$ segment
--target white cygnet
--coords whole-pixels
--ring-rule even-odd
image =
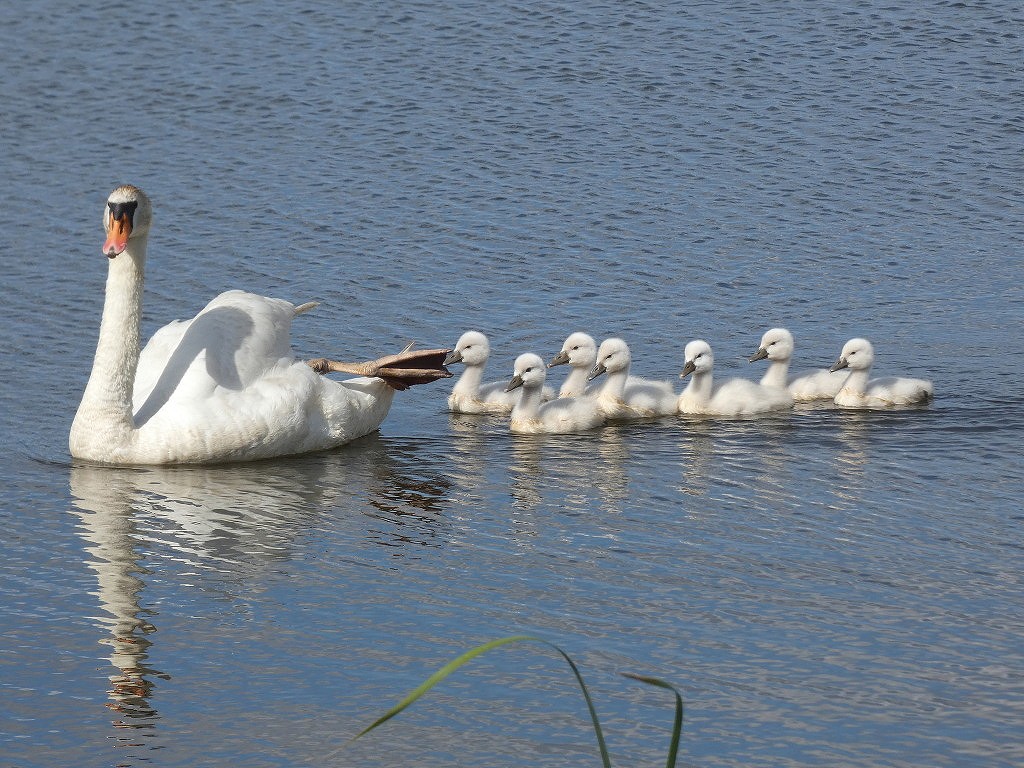
[[[581,332],[575,332],[566,338],[559,353],[547,364],[549,368],[564,364],[569,364],[571,369],[559,391],[559,397],[577,397],[586,394],[594,394],[587,387],[588,377],[597,360],[597,346],[594,339],[588,334]]]
[[[589,376],[591,380],[606,373],[607,381],[597,393],[598,406],[609,419],[633,419],[663,416],[676,413],[677,397],[670,382],[645,379],[629,376],[631,357],[629,347],[620,337],[603,340],[597,353],[597,361]]]
[[[790,362],[794,349],[793,337],[786,328],[773,328],[765,333],[755,354],[749,358],[750,363],[763,359],[769,359],[769,367],[759,383],[764,386],[787,388],[795,401],[802,402],[825,400],[833,400],[846,378],[846,374],[823,368],[792,375],[788,372]]]
[[[837,405],[849,408],[883,408],[897,406],[925,404],[934,397],[933,384],[929,380],[901,377],[886,377],[869,379],[870,369],[874,359],[873,347],[867,339],[855,338],[845,343],[838,360],[832,367],[832,372],[849,368],[850,372],[834,400]]]
[[[465,370],[459,378],[448,398],[448,404],[451,411],[456,413],[477,414],[508,414],[519,399],[517,394],[505,392],[505,382],[481,383],[485,366],[489,357],[490,348],[487,336],[479,331],[468,331],[459,338],[455,348],[445,359],[444,365],[460,362],[465,365]],[[543,399],[551,399],[554,393],[549,387],[542,394]]]
[[[693,374],[691,380],[678,399],[678,412],[685,414],[736,416],[763,414],[791,409],[794,402],[787,389],[779,387],[769,387],[744,379],[736,378],[714,385],[713,380],[713,354],[710,346],[705,340],[694,340],[687,344],[684,351],[685,363],[680,378]]]
[[[560,398],[543,404],[541,397],[546,375],[546,367],[539,355],[526,353],[519,356],[515,361],[513,378],[509,382],[506,389],[510,394],[520,388],[519,399],[511,412],[510,429],[514,433],[533,434],[566,433],[585,431],[602,425],[606,420],[596,406],[596,400],[589,398]]]

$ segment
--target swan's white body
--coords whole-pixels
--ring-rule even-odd
[[[542,398],[546,373],[544,362],[537,354],[524,353],[515,360],[514,376],[507,386],[509,392],[520,390],[518,401],[512,410],[510,420],[510,430],[515,433],[530,434],[568,433],[579,432],[598,427],[605,423],[605,418],[596,406],[596,400],[589,398],[560,398],[547,402],[542,402]]]
[[[849,369],[849,374],[834,400],[837,405],[848,408],[884,408],[900,406],[927,404],[934,396],[932,381],[903,377],[886,377],[870,379],[870,369],[874,359],[873,347],[867,339],[855,338],[845,344],[838,360],[831,370]]]
[[[791,375],[788,370],[794,349],[793,337],[786,328],[772,328],[763,335],[758,351],[750,358],[751,362],[766,358],[770,361],[768,368],[760,382],[763,386],[787,388],[795,401],[804,402],[823,400],[833,400],[846,378],[846,374],[825,369],[818,369]]]
[[[454,413],[477,414],[509,414],[519,399],[519,393],[506,391],[506,381],[482,383],[483,375],[490,352],[489,340],[485,334],[477,331],[466,331],[459,339],[454,350],[446,357],[445,366],[460,361],[465,367],[448,398],[449,409]],[[546,387],[542,394],[542,399],[549,400],[553,397],[553,390]]]
[[[631,357],[629,347],[623,339],[611,338],[603,341],[598,349],[596,362],[589,378],[593,378],[607,373],[607,379],[596,395],[599,410],[609,419],[627,420],[663,416],[676,413],[677,397],[670,382],[650,380],[629,376]]]
[[[140,324],[146,250],[151,213],[148,197],[132,186],[121,186],[111,194],[103,219],[109,236],[104,249],[110,258],[101,326],[92,371],[69,435],[71,456],[91,461],[114,464],[212,463],[267,458],[335,447],[377,429],[390,409],[394,390],[375,377],[338,382],[322,377],[291,355],[289,336],[292,317],[308,307],[238,291],[223,292],[192,320],[174,322],[158,330],[140,354]],[[121,222],[113,220],[114,206],[133,205],[126,236],[114,235]]]
[[[713,354],[709,344],[702,340],[693,340],[685,346],[685,365],[681,377],[692,374],[690,381],[678,399],[678,412],[685,414],[723,416],[739,416],[764,414],[792,409],[794,401],[787,389],[779,387],[769,387],[744,379],[736,378],[717,384],[713,380]]]

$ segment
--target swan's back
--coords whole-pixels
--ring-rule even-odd
[[[827,368],[811,370],[790,376],[787,387],[795,401],[808,402],[823,400],[833,400],[847,378],[847,374],[841,371],[832,372]]]
[[[733,378],[715,386],[709,404],[709,410],[715,414],[738,416],[788,410],[793,407],[793,398],[786,389],[775,387],[767,387],[747,379]]]
[[[597,408],[593,399],[585,397],[573,397],[571,398],[559,398],[542,404],[536,416],[526,417],[519,415],[514,411],[510,423],[511,431],[523,434],[571,433],[584,431],[601,426],[606,421]]]

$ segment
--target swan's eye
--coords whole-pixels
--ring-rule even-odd
[[[579,346],[577,345],[573,347],[572,346],[572,351],[575,351],[579,349]]]

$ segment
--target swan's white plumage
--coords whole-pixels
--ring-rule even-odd
[[[737,378],[715,384],[713,377],[713,354],[710,346],[705,340],[694,340],[687,344],[684,351],[685,365],[680,377],[691,376],[689,383],[677,400],[679,413],[701,415],[730,416],[755,415],[787,410],[793,407],[793,398],[786,389],[779,387],[767,387],[749,380]]]
[[[448,398],[449,409],[454,413],[477,414],[508,414],[519,399],[518,393],[506,392],[506,381],[482,383],[483,375],[490,353],[490,346],[488,337],[480,331],[466,331],[459,339],[454,349],[445,360],[445,365],[461,362],[465,367]],[[553,390],[547,387],[542,393],[543,400],[550,400],[553,396]]]
[[[590,376],[591,380],[601,375],[607,375],[605,383],[596,393],[598,407],[607,418],[625,420],[663,416],[676,413],[677,397],[670,382],[652,380],[630,376],[631,354],[627,343],[619,338],[604,339],[598,350],[596,362]]]
[[[885,377],[870,379],[870,370],[874,360],[873,346],[867,339],[855,338],[845,344],[837,361],[832,367],[833,371],[848,369],[849,374],[834,400],[837,405],[849,408],[884,408],[898,406],[927,404],[934,396],[932,381],[903,377]]]
[[[233,290],[220,295],[192,320],[174,322],[158,330],[140,354],[139,330],[146,249],[151,218],[151,203],[142,191],[127,184],[113,191],[104,210],[109,269],[101,327],[92,372],[68,438],[73,457],[104,463],[131,464],[211,463],[266,458],[334,447],[375,430],[387,414],[395,391],[378,379],[364,378],[338,382],[319,376],[303,362],[293,359],[289,344],[290,323],[298,308],[288,302]],[[113,245],[113,206],[135,205],[129,236]]]
[[[567,433],[579,432],[601,426],[605,420],[594,399],[584,397],[560,398],[547,402],[542,402],[542,395],[546,373],[545,363],[537,354],[525,353],[516,358],[513,377],[507,386],[508,391],[514,393],[518,390],[519,398],[511,413],[510,430],[515,433],[534,434]]]
[[[805,402],[823,400],[832,400],[838,392],[846,377],[843,373],[830,371],[829,369],[819,369],[793,374],[789,374],[789,367],[794,349],[793,335],[785,328],[772,328],[763,335],[758,349],[750,359],[751,362],[767,358],[769,362],[768,368],[760,382],[764,386],[786,387],[797,402]]]

